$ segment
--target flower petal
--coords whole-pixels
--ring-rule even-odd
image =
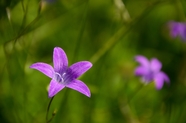
[[[37,70],[41,72],[47,76],[51,78],[53,77],[53,73],[54,71],[52,66],[48,64],[40,62],[36,63],[35,63],[30,66],[30,68],[36,69]]]
[[[153,72],[159,72],[161,70],[162,64],[161,63],[158,59],[154,58],[152,59],[151,59],[150,63],[150,67]]]
[[[142,76],[142,81],[146,83],[148,83],[152,81],[153,81],[154,77],[153,73],[152,72],[148,72],[147,74]]]
[[[148,70],[149,71],[146,67],[142,66],[140,66],[136,68],[135,71],[135,75],[138,76],[142,76],[148,74]]]
[[[66,55],[64,51],[59,47],[55,47],[53,53],[53,60],[54,68],[55,72],[62,73],[67,69],[68,65],[68,60]]]
[[[65,86],[67,87],[75,90],[89,97],[91,96],[90,90],[89,89],[86,84],[85,85],[82,81],[78,80],[74,80],[72,81],[68,84]]]
[[[149,68],[149,64],[150,64],[147,58],[141,55],[137,55],[136,57],[135,55],[135,60],[141,64],[143,66],[147,68]]]
[[[163,77],[165,82],[168,83],[170,82],[170,80],[168,76],[166,76],[168,75],[163,72],[161,72],[161,73]]]
[[[177,37],[179,35],[180,31],[179,32],[180,24],[178,22],[170,21],[168,24],[168,25],[170,29],[170,36],[173,38]]]
[[[180,26],[183,26],[179,28],[181,28],[180,31],[180,37],[182,41],[186,41],[186,23],[184,23]]]
[[[156,87],[158,90],[162,88],[163,86],[164,81],[168,83],[170,82],[168,81],[170,81],[168,76],[163,72],[158,72],[160,73],[156,74],[154,78]]]
[[[77,78],[84,73],[89,69],[92,67],[92,63],[91,63],[87,61],[83,61],[75,63],[69,67],[67,71],[67,75],[69,75],[69,78],[72,79],[68,81],[72,81],[72,80]]]
[[[157,76],[154,78],[155,80],[154,79],[155,83],[156,89],[160,90],[163,86],[164,80],[161,75],[157,74],[159,75],[155,75]]]
[[[181,40],[186,41],[186,23],[181,22],[177,22],[171,21],[168,23],[168,25],[170,29],[170,36],[173,38],[175,38],[179,36],[181,39]]]
[[[57,82],[56,81],[52,79],[49,86],[49,90],[48,94],[49,98],[53,97],[55,95],[65,87],[66,86],[62,84]]]

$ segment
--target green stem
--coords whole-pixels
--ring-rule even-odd
[[[54,115],[52,117],[49,121],[48,119],[48,115],[51,104],[54,98],[54,95],[50,100],[50,101],[48,105],[46,116],[46,123],[49,123],[52,119]]]
[[[88,4],[88,0],[87,3],[84,4],[86,4],[85,7],[84,13],[82,19],[83,17],[82,21],[82,25],[80,31],[80,33],[77,39],[75,48],[73,60],[72,59],[73,63],[77,58],[78,54],[78,49],[80,49],[80,45],[82,40],[83,33],[85,28],[87,17]]]
[[[137,94],[138,93],[141,91],[144,86],[144,84],[141,84],[135,92],[131,95],[129,100],[127,102],[128,105],[132,100],[133,98],[134,100],[134,98]]]
[[[101,57],[114,47],[119,41],[121,41],[122,38],[138,25],[139,25],[139,24],[144,18],[144,17],[148,16],[146,15],[152,11],[150,10],[152,10],[158,5],[162,4],[166,2],[167,2],[169,1],[165,1],[161,2],[159,1],[157,2],[156,2],[145,9],[143,13],[136,19],[132,22],[131,23],[129,27],[128,28],[122,27],[107,41],[105,45],[98,50],[90,59],[90,60],[93,64],[98,61]]]

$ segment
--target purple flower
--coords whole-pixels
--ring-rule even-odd
[[[173,38],[180,37],[182,41],[186,41],[186,23],[180,22],[170,21],[168,24],[168,25],[170,29],[170,36]]]
[[[59,91],[66,87],[69,88],[73,89],[89,97],[91,96],[91,94],[89,88],[81,81],[76,79],[92,67],[92,63],[91,63],[87,61],[83,61],[75,63],[69,67],[68,66],[68,60],[66,55],[64,51],[59,47],[55,47],[53,53],[53,63],[54,67],[53,67],[50,65],[45,63],[39,62],[33,64],[29,67],[35,69],[41,72],[52,79],[49,85],[49,90],[48,95],[50,98],[57,94]]]
[[[162,88],[164,83],[164,81],[168,83],[170,82],[169,78],[164,72],[160,71],[162,66],[161,62],[158,59],[154,58],[152,58],[149,62],[148,59],[146,57],[139,55],[135,57],[135,59],[138,63],[139,61],[140,66],[138,66],[135,70],[135,75],[140,76],[142,77],[142,81],[146,83],[148,83],[152,81],[156,82],[155,83],[155,85],[158,90]]]

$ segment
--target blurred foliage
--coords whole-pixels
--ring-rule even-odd
[[[47,87],[51,79],[36,70],[29,69],[30,65],[35,62],[45,62],[52,65],[52,58],[53,48],[56,46],[63,48],[67,54],[70,65],[78,61],[87,60],[93,62],[93,67],[80,78],[83,81],[87,84],[91,91],[92,95],[90,99],[83,95],[73,90],[65,88],[55,96],[50,108],[49,117],[52,117],[52,113],[55,113],[51,123],[149,123],[186,123],[186,88],[186,48],[185,43],[177,39],[171,39],[169,35],[169,31],[166,24],[171,20],[180,21],[185,21],[186,7],[186,2],[183,0],[52,0],[47,1],[31,0],[1,0],[0,3],[0,98],[0,122],[5,123],[44,123],[45,121],[47,107],[50,100],[47,96]],[[151,58],[156,57],[162,62],[163,66],[162,70],[167,73],[171,81],[171,85],[164,85],[163,89],[159,91],[155,90],[154,83],[144,85],[139,78],[134,76],[134,70],[137,64],[134,60],[134,56],[140,54]]]

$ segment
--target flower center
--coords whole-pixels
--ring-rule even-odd
[[[154,78],[154,72],[152,71],[148,71],[150,72],[146,74],[143,79],[145,79],[143,80],[147,83],[151,82]]]
[[[63,76],[64,74],[61,76],[59,73],[55,72],[54,77],[55,80],[60,83],[64,83],[64,79]]]

